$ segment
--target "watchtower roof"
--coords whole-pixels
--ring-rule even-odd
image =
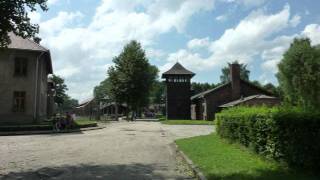
[[[165,78],[170,75],[186,75],[192,77],[196,74],[192,72],[183,67],[181,64],[177,62],[172,68],[162,74],[162,78]]]

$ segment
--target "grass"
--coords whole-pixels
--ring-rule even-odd
[[[159,122],[163,123],[161,124],[174,125],[212,125],[214,124],[213,121],[197,120],[164,120]]]
[[[266,160],[243,147],[236,144],[230,144],[216,135],[217,134],[211,134],[209,135],[190,138],[177,140],[176,142],[178,146],[200,169],[208,179],[223,179],[227,180],[250,179],[271,179],[269,180],[278,179],[284,180],[287,179],[320,179],[313,176],[287,169],[276,162]]]

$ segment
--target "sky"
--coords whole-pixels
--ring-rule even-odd
[[[313,45],[320,44],[320,1],[313,0],[181,0],[48,0],[49,10],[45,12],[39,11],[29,13],[32,22],[40,25],[39,35],[42,39],[41,44],[50,50],[53,62],[54,73],[64,78],[69,89],[67,94],[81,101],[93,96],[93,88],[107,77],[107,69],[113,64],[112,59],[122,51],[123,46],[131,40],[138,40],[144,49],[151,64],[155,65],[160,69],[159,77],[175,63],[179,62],[188,69],[196,73],[193,82],[201,82],[218,83],[221,72],[221,68],[236,60],[241,63],[245,63],[250,71],[250,80],[257,80],[264,84],[269,83],[278,84],[275,74],[277,73],[277,65],[282,58],[283,53],[287,50],[294,38],[309,37]]]

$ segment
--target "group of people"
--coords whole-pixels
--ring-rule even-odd
[[[74,127],[75,123],[75,121],[74,123],[76,116],[75,118],[75,113],[73,112],[66,112],[65,116],[59,116],[55,115],[55,117],[53,119],[53,128],[56,132],[57,131],[68,129],[72,129]]]

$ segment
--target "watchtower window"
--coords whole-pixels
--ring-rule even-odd
[[[25,108],[26,94],[24,91],[15,91],[13,94],[13,112],[25,112]]]
[[[27,74],[27,62],[28,62],[26,58],[15,58],[14,74],[16,76],[26,76]]]

